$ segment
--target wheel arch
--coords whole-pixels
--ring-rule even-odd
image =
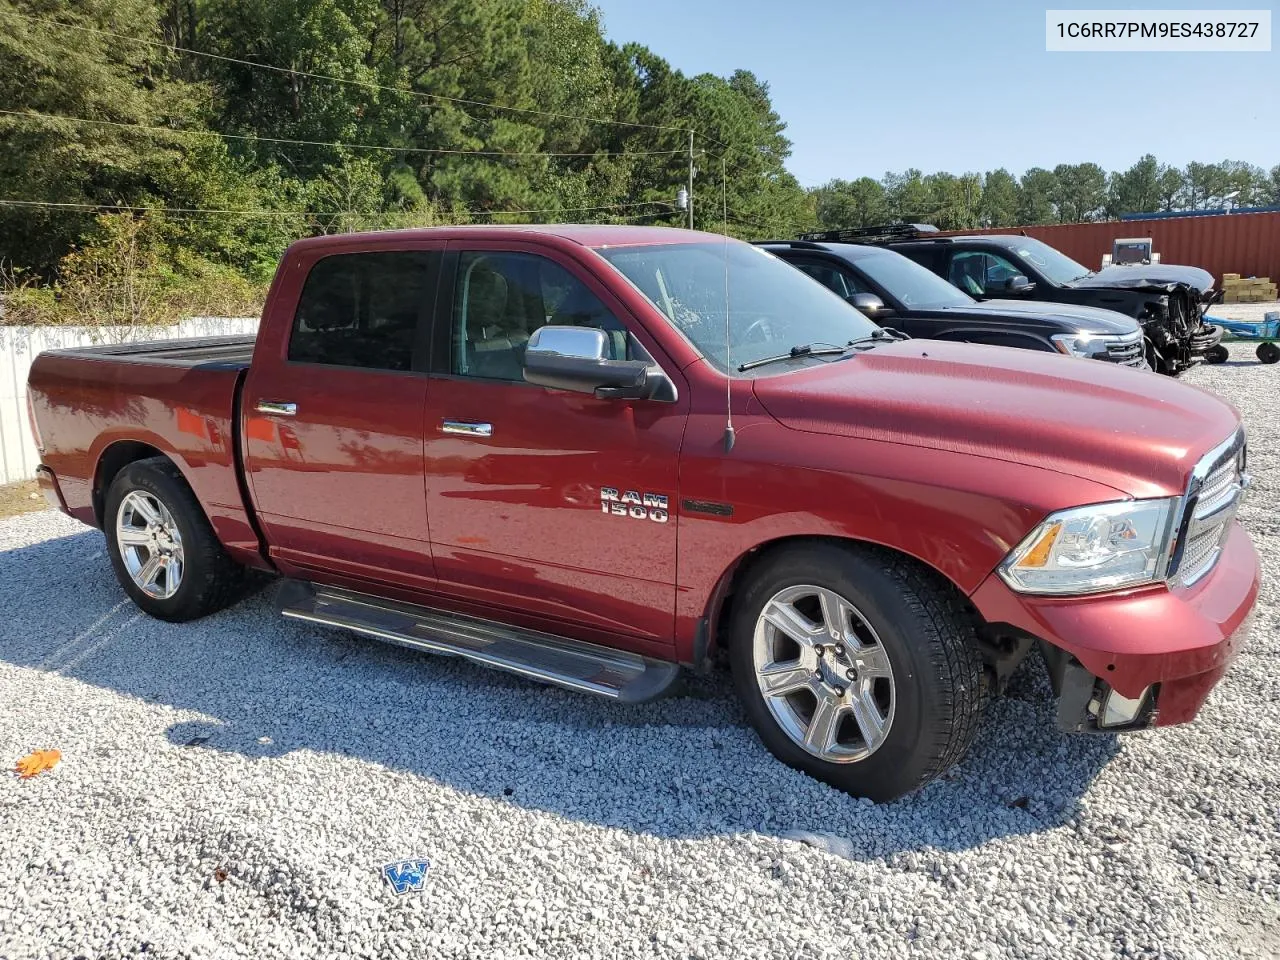
[[[190,486],[184,466],[176,456],[153,443],[136,439],[118,439],[108,443],[97,457],[93,474],[92,497],[94,515],[98,528],[105,528],[105,507],[107,492],[118,474],[132,463],[161,456],[174,465]]]
[[[703,616],[705,640],[698,645],[704,649],[698,659],[705,660],[716,654],[729,619],[732,615],[735,596],[752,572],[780,551],[809,544],[853,547],[895,556],[923,570],[945,588],[953,592],[956,598],[975,616],[979,616],[969,600],[967,593],[950,577],[931,563],[904,550],[870,540],[832,535],[797,534],[777,537],[764,541],[744,551],[722,572],[711,592]]]

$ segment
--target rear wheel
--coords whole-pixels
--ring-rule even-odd
[[[1211,364],[1219,364],[1223,363],[1229,359],[1229,351],[1224,345],[1216,345],[1205,352],[1204,357],[1205,361]]]
[[[949,587],[911,562],[883,551],[830,544],[816,544],[783,549],[753,571],[739,596],[731,630],[730,655],[737,691],[752,722],[766,746],[784,762],[852,794],[886,802],[911,791],[941,774],[965,754],[974,735],[982,710],[982,668],[971,625]]]
[[[1256,349],[1256,354],[1259,360],[1264,364],[1274,364],[1280,361],[1280,346],[1271,342],[1265,342],[1258,345]]]
[[[228,557],[216,537],[200,505],[177,468],[168,459],[158,457],[134,462],[119,472],[107,492],[103,520],[112,566],[119,582],[138,607],[153,617],[174,622],[194,619],[216,611],[237,600],[245,584],[245,570]]]

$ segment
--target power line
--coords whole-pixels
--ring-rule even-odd
[[[318,80],[361,87],[422,98],[526,115],[635,128],[673,131],[687,133],[687,128],[583,116],[515,107],[463,98],[428,93],[366,81],[292,69],[168,44],[160,41],[134,37],[96,28],[28,15],[14,11],[15,15],[32,22],[87,32],[122,40],[249,67]]]
[[[13,11],[15,15],[31,22],[85,32],[201,57],[289,75],[440,101],[528,115],[639,129],[648,129],[693,134],[721,147],[727,153],[732,147],[711,135],[688,128],[609,119],[514,107],[488,102],[428,93],[384,84],[304,71],[172,45],[160,41],[134,37],[111,31],[34,16]],[[681,150],[592,154],[578,153],[475,151],[451,151],[422,148],[397,148],[372,145],[324,143],[215,133],[208,131],[212,135],[229,138],[305,145],[346,146],[353,149],[368,149],[398,152],[432,153],[485,156],[625,156],[670,156],[685,153]],[[750,161],[745,158],[730,167],[735,173]],[[102,123],[106,121],[81,121]]]
[[[246,210],[190,208],[178,208],[151,206],[139,206],[119,204],[100,204],[73,202],[61,202],[26,200],[0,199],[0,205],[26,207],[88,211],[92,210],[105,211],[150,212],[173,214],[241,215],[252,216],[316,216],[355,213],[356,211],[310,211]]]
[[[31,200],[0,199],[0,205],[19,207],[112,212],[144,212],[183,215],[316,217],[347,216],[365,218],[388,218],[410,211],[394,211],[372,212],[347,210],[337,211],[314,210],[302,211],[214,209],[63,202]],[[625,209],[632,209],[643,206],[671,206],[665,201],[642,201],[592,206],[507,210],[457,210],[444,212],[451,215],[482,216],[555,214]]]
[[[658,205],[668,207],[672,206],[669,202],[656,200],[594,206],[566,208],[554,208],[527,210],[460,211],[469,215],[488,215],[531,214],[569,212],[583,212]]]
[[[561,158],[683,155],[687,152],[683,149],[658,151],[590,152],[509,151],[469,150],[437,148],[401,147],[356,143],[314,141],[251,135],[228,134],[214,131],[177,129],[168,127],[47,114],[31,111],[0,109],[0,115],[56,122],[62,121],[137,130],[143,132],[183,136],[203,136],[234,140],[369,150],[397,153],[458,155],[496,158],[505,157],[556,157]]]

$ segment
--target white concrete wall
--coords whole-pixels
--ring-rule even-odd
[[[42,351],[104,343],[219,335],[250,334],[257,331],[258,318],[218,318],[196,317],[173,326],[161,327],[38,327],[0,326],[0,484],[31,478],[39,461],[30,429],[26,405],[26,389],[29,369],[34,358]]]

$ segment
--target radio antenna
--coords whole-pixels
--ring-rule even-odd
[[[730,314],[729,242],[727,208],[727,183],[725,155],[721,154],[722,188],[722,222],[725,295],[724,312],[726,368],[726,426],[723,439],[725,453],[731,452],[735,444],[736,436],[732,421],[732,384],[730,334],[731,329]]]

